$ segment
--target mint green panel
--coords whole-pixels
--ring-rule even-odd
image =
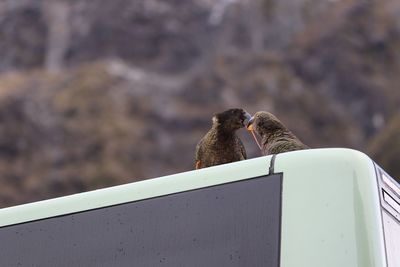
[[[281,267],[385,267],[386,263],[383,241],[382,223],[375,170],[371,159],[359,152],[347,149],[315,149],[286,153],[277,155],[275,163],[275,172],[283,172]],[[0,210],[0,227],[13,224],[93,209],[210,186],[260,176],[267,174],[271,157],[261,157],[259,158],[143,181],[80,194],[13,207]]]
[[[386,266],[383,238],[382,223],[378,192],[378,187],[372,160],[360,152],[347,149],[319,149],[279,154],[276,159],[275,172],[283,172],[283,191],[281,257],[281,267],[382,267]]]

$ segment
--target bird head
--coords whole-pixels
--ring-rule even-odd
[[[246,126],[246,127],[249,131],[253,131],[262,136],[265,134],[272,134],[277,131],[280,130],[285,129],[285,127],[279,120],[279,119],[272,114],[268,112],[264,111],[259,111],[254,114],[249,121],[249,122]]]
[[[251,118],[251,116],[248,112],[243,109],[239,108],[232,108],[234,109],[229,109],[223,112],[215,114],[213,118],[213,122],[214,124],[222,126],[224,129],[234,131],[232,130],[237,130],[246,126]]]

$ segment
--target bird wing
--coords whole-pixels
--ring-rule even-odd
[[[298,150],[307,149],[308,147],[299,141],[292,139],[288,139],[290,140],[282,140],[275,142],[269,147],[268,151],[269,153],[267,154],[275,154],[292,151]]]
[[[241,155],[242,153],[243,159],[247,159],[247,156],[245,148],[241,140],[239,139],[241,138],[237,138],[237,143],[239,147],[239,148]]]
[[[201,168],[201,160],[203,155],[202,151],[202,147],[203,139],[201,139],[197,145],[196,147],[195,156],[195,168],[197,169]]]

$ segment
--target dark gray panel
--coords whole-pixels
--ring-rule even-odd
[[[278,174],[195,190],[73,214],[22,224],[0,228],[0,266],[38,266],[42,267],[107,266],[169,266],[173,267],[186,266],[227,266],[272,267],[279,266],[281,187],[282,176]]]

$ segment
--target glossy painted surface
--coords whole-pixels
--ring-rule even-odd
[[[386,261],[384,249],[382,223],[378,191],[378,187],[372,160],[362,153],[353,150],[341,149],[322,149],[288,153],[279,155],[276,160],[275,171],[284,172],[283,185],[283,201],[281,263],[281,267],[356,267],[386,267]]]
[[[387,255],[388,267],[400,267],[400,223],[385,210],[383,210],[383,218],[385,237],[387,251]]]
[[[280,210],[282,175],[276,174],[194,190],[78,213],[0,228],[0,266],[8,267],[17,266],[42,267],[102,267],[115,266],[119,267],[146,266],[176,267],[180,266],[201,267],[209,266],[228,267],[259,266],[278,267],[280,246]]]
[[[283,172],[283,181],[281,255],[281,267],[356,267],[386,267],[381,214],[378,191],[378,187],[372,160],[362,153],[347,149],[314,149],[280,154],[276,157],[275,172]],[[0,227],[8,225],[82,211],[199,188],[260,176],[267,174],[271,157],[261,157],[255,159],[194,171],[149,180],[30,204],[0,210]]]

